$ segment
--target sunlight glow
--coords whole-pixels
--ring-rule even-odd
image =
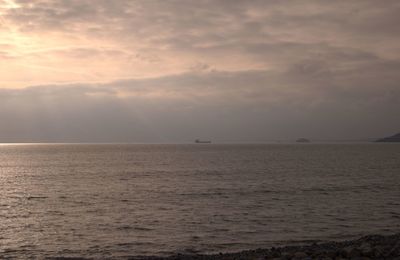
[[[14,1],[12,0],[2,0],[4,1],[0,2],[0,8],[11,9],[21,8],[20,7],[20,5]]]

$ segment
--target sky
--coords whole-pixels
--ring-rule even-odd
[[[375,1],[363,0],[329,1],[161,0],[117,0],[0,0],[0,142],[191,142],[196,138],[230,142],[260,142],[278,140],[293,140],[304,137],[314,140],[338,140],[375,138],[394,134],[400,131],[400,0]]]

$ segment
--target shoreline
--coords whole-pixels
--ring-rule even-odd
[[[316,259],[333,260],[356,259],[360,260],[377,259],[400,259],[400,233],[396,233],[392,235],[368,235],[357,239],[341,241],[332,241],[302,245],[287,246],[257,249],[253,250],[248,250],[232,253],[206,254],[178,254],[165,257],[149,256],[127,257],[131,260],[220,260],[229,260],[250,259],[259,260],[263,259],[286,260],[293,259],[297,260],[304,259]]]

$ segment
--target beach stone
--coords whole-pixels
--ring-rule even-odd
[[[370,244],[366,242],[362,244],[358,249],[361,253],[361,255],[366,256],[372,256],[373,254],[373,250],[370,245]]]
[[[308,258],[308,255],[304,252],[299,251],[295,253],[294,253],[293,257],[297,259],[301,259]]]
[[[391,256],[400,256],[400,241],[396,243],[391,250],[390,250],[388,255]]]
[[[349,258],[353,258],[358,257],[360,256],[360,252],[355,248],[352,246],[348,246],[343,249],[343,253],[345,257]]]
[[[329,251],[324,251],[322,254],[322,255],[327,257],[333,259],[337,256],[337,252],[333,250],[327,250]]]
[[[289,252],[282,252],[281,255],[281,259],[291,259],[292,258],[292,254]]]
[[[293,259],[300,260],[298,259],[305,260],[312,260],[313,258],[306,253],[302,251],[298,251],[294,253],[293,253],[291,258],[289,259]]]
[[[373,256],[377,258],[378,257],[382,257],[384,252],[384,247],[382,246],[378,246],[380,245],[376,246],[373,249]]]
[[[275,258],[279,258],[281,255],[281,254],[280,250],[273,248],[271,252],[271,257]]]

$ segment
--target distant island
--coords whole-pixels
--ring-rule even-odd
[[[387,137],[376,140],[376,142],[400,142],[400,133],[398,133],[392,136]]]
[[[301,143],[308,143],[311,141],[308,139],[304,138],[300,138],[296,140],[296,142]]]

